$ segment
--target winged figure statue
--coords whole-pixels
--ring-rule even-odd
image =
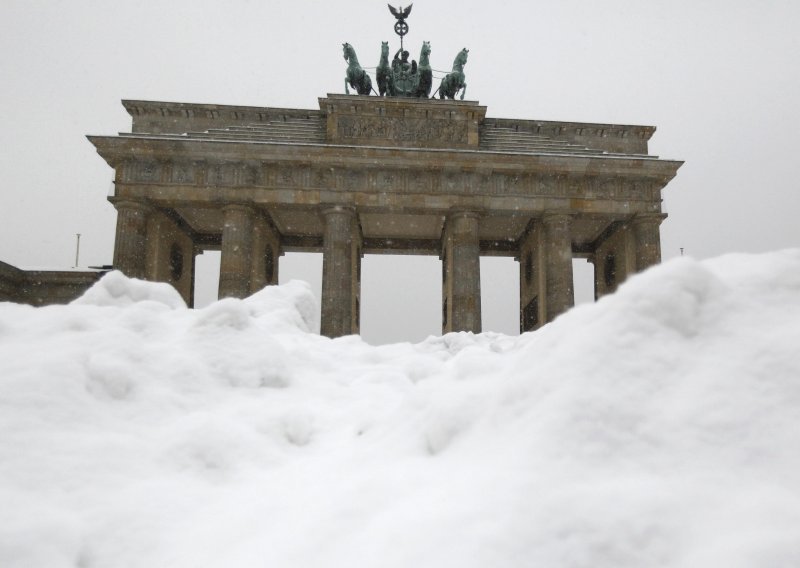
[[[403,7],[395,8],[392,5],[388,5],[390,12],[399,20],[403,20],[407,18],[410,14],[411,10],[413,6],[413,3],[403,10]]]

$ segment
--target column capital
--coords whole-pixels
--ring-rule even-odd
[[[471,218],[478,219],[482,217],[483,213],[474,210],[464,209],[452,209],[446,215],[447,219],[460,218]]]
[[[354,216],[356,213],[355,207],[347,205],[335,205],[333,206],[327,207],[321,210],[321,215],[326,216],[333,214],[344,214]]]
[[[567,211],[547,211],[542,215],[541,219],[543,223],[562,222],[566,222],[571,221],[575,214],[571,212]]]
[[[223,206],[221,209],[223,213],[229,211],[238,211],[250,213],[256,213],[256,208],[250,204],[244,203],[231,203]]]
[[[484,215],[476,211],[463,209],[456,209],[450,211],[447,215],[445,223],[444,234],[445,236],[449,235],[470,234],[474,233],[474,237],[478,239],[478,231],[480,218]]]
[[[349,223],[354,232],[352,237],[357,241],[359,248],[362,244],[362,230],[360,222],[358,218],[357,211],[355,207],[347,205],[335,205],[321,210],[321,213],[324,218],[326,225],[337,223]]]

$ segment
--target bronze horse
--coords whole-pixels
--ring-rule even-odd
[[[343,43],[343,52],[344,58],[348,63],[345,80],[345,86],[346,94],[350,94],[348,86],[353,87],[359,95],[369,95],[372,90],[372,84],[371,79],[359,64],[354,48],[348,43]]]
[[[381,49],[381,55],[379,63],[376,69],[376,78],[380,96],[395,96],[394,77],[389,62],[389,46],[388,42],[382,42]]]
[[[413,95],[419,98],[427,98],[430,94],[432,86],[432,69],[430,65],[429,58],[431,51],[430,42],[423,41],[419,62],[417,69],[417,80]]]
[[[460,99],[464,99],[466,89],[465,76],[463,72],[463,66],[467,63],[468,50],[464,47],[456,57],[453,64],[452,72],[446,75],[442,80],[439,89],[439,96],[441,100],[446,97],[453,100],[460,89],[462,91]]]

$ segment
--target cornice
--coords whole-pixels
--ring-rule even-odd
[[[621,155],[529,154],[512,154],[479,150],[456,150],[313,144],[194,139],[177,137],[150,137],[146,136],[87,136],[89,140],[110,166],[114,167],[131,160],[148,160],[168,162],[191,161],[204,161],[216,163],[232,163],[267,162],[279,164],[310,164],[337,167],[357,167],[376,169],[407,168],[416,170],[437,169],[454,170],[566,174],[571,175],[604,175],[658,178],[665,183],[674,177],[683,162],[649,157],[633,157]]]

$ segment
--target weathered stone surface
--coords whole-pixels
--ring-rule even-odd
[[[368,97],[359,97],[356,101],[350,96],[331,95],[320,100],[320,106],[327,114],[327,141],[331,143],[421,148],[439,148],[448,149],[477,147],[479,125],[485,116],[486,108],[472,102],[439,101],[422,99],[395,99]]]
[[[476,333],[481,332],[480,260],[479,225],[479,217],[476,213],[468,211],[454,211],[447,217],[443,247],[443,268],[444,272],[443,293],[444,316],[443,333],[454,331],[470,331]]]
[[[358,320],[357,313],[360,302],[359,291],[360,257],[357,228],[355,222],[355,211],[351,208],[335,206],[323,211],[324,224],[322,297],[321,308],[322,312],[321,325],[321,333],[329,337],[336,337],[358,333]]]
[[[543,244],[545,275],[545,316],[547,321],[551,321],[574,305],[572,254],[571,215],[560,212],[547,212],[542,219],[543,230],[542,234]]]
[[[579,255],[595,262],[597,296],[611,291],[631,273],[659,261],[658,224],[663,218],[660,194],[682,163],[647,155],[647,144],[654,127],[486,118],[486,108],[475,102],[331,95],[319,99],[320,110],[309,110],[132,101],[124,102],[134,121],[131,134],[89,138],[116,172],[112,200],[120,211],[114,263],[127,273],[165,281],[164,264],[150,258],[167,258],[164,247],[179,248],[183,259],[205,249],[223,248],[223,257],[238,258],[236,269],[225,270],[224,294],[244,296],[277,279],[277,257],[285,251],[323,251],[327,264],[328,300],[323,299],[323,332],[331,336],[358,332],[360,283],[357,274],[361,253],[443,254],[453,268],[452,227],[469,222],[470,242],[457,250],[514,257],[521,260],[521,329],[534,329],[572,306],[571,258]],[[474,277],[462,268],[448,275],[445,265],[445,330],[480,330],[479,301],[462,310],[479,291],[456,295]],[[330,211],[347,211],[351,235],[347,245],[338,237],[340,213],[330,217]],[[273,261],[272,279],[265,277],[267,241]],[[191,281],[174,281],[186,298],[191,294]],[[249,208],[246,217],[226,210],[232,204]],[[242,236],[235,246],[230,234],[237,226]],[[452,212],[469,212],[473,216],[452,220]],[[160,247],[141,245],[159,238]]]
[[[223,210],[223,226],[221,248],[220,279],[219,284],[219,298],[229,297],[244,298],[251,294],[252,267],[254,252],[253,242],[256,234],[255,227],[255,221],[257,214],[254,208],[248,205],[235,203],[224,205]]]
[[[84,271],[72,270],[24,270],[0,261],[0,301],[4,301],[41,306],[55,304],[67,303],[79,297],[95,283],[105,272],[101,270]]]
[[[118,213],[114,254],[114,266],[130,277],[144,279],[147,275],[146,257],[148,248],[148,218],[154,209],[144,200],[132,200],[130,201],[120,201],[115,204]]]

